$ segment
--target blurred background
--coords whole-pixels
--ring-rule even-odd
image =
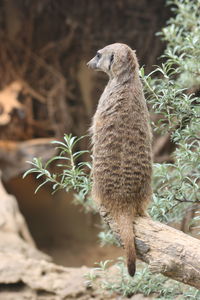
[[[102,92],[107,80],[106,75],[99,73],[95,73],[87,69],[86,62],[94,56],[97,50],[112,42],[124,42],[137,51],[140,66],[145,65],[147,72],[151,70],[152,66],[160,63],[157,59],[162,53],[165,46],[155,34],[164,26],[171,13],[165,4],[165,0],[125,0],[103,0],[99,1],[89,0],[33,0],[0,0],[0,7],[0,166],[2,173],[2,182],[8,193],[12,194],[17,198],[20,209],[26,219],[31,233],[39,249],[52,256],[55,262],[67,266],[79,266],[83,265],[92,266],[94,262],[107,258],[120,255],[120,250],[113,248],[99,248],[97,234],[99,230],[99,220],[97,216],[83,213],[82,209],[72,204],[72,195],[61,192],[51,196],[51,188],[44,187],[35,196],[34,192],[38,184],[34,176],[30,175],[22,180],[22,174],[30,166],[25,162],[35,157],[41,157],[45,160],[55,154],[50,141],[56,139],[61,139],[65,133],[79,136],[87,134],[99,97]],[[155,151],[155,161],[161,161],[173,147],[167,138],[165,143],[157,144]],[[89,148],[89,139],[84,139],[79,144],[80,150]]]

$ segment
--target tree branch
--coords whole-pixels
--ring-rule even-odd
[[[139,217],[135,220],[134,229],[136,238],[135,242],[136,244],[137,256],[143,261],[149,264],[150,270],[154,273],[161,273],[170,278],[200,289],[200,240],[199,240],[169,226],[154,221],[149,218]],[[113,222],[108,212],[106,212],[104,207],[100,207],[100,214],[113,230],[115,235],[119,241],[120,240],[116,226]]]

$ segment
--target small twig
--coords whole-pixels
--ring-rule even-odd
[[[171,207],[166,210],[165,213],[166,214],[170,212],[172,210],[181,203],[178,202]]]
[[[179,202],[182,203],[199,203],[200,205],[200,200],[197,200],[199,199],[192,201],[194,200],[182,199],[175,198],[174,200]]]
[[[175,207],[182,203],[192,203],[194,204],[199,203],[200,205],[200,200],[194,200],[194,201],[186,199],[182,199],[174,198],[175,202],[176,201],[178,202],[176,203],[171,207],[166,210],[165,213],[166,214],[173,210]]]

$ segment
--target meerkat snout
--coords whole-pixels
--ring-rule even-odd
[[[87,64],[88,67],[94,70],[101,71],[102,71],[110,75],[111,66],[112,66],[114,59],[114,54],[111,52],[105,51],[105,49],[100,49],[96,54]]]
[[[92,69],[98,69],[98,64],[100,59],[102,55],[99,53],[101,52],[97,52],[97,53],[87,64],[88,67]]]
[[[96,64],[94,60],[94,58],[92,59],[87,63],[87,67],[89,67],[91,69],[95,69],[96,68]]]

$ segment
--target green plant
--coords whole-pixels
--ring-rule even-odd
[[[199,186],[200,178],[200,100],[198,94],[200,87],[200,24],[199,20],[200,14],[200,1],[176,0],[168,1],[176,15],[168,21],[168,26],[163,29],[159,35],[167,42],[167,46],[163,56],[164,62],[161,66],[157,66],[150,74],[145,75],[143,67],[140,72],[144,83],[146,93],[146,97],[151,106],[153,111],[160,116],[159,122],[153,124],[154,130],[162,134],[170,133],[172,142],[177,146],[171,157],[174,163],[154,164],[154,192],[153,203],[150,210],[152,216],[156,219],[167,222],[180,220],[186,208],[200,202],[200,190]]]
[[[86,275],[87,280],[87,284],[91,287],[99,284],[101,288],[110,292],[124,296],[129,297],[137,293],[141,293],[146,296],[153,295],[154,299],[167,300],[167,299],[172,300],[178,297],[177,299],[199,299],[200,292],[194,288],[189,288],[182,284],[173,280],[168,279],[162,275],[158,274],[152,274],[144,263],[140,263],[137,267],[138,270],[134,278],[130,277],[127,271],[126,264],[123,258],[119,257],[113,268],[111,270],[110,267],[111,261],[108,260],[104,262],[101,262]]]
[[[37,174],[36,179],[43,179],[43,181],[36,189],[35,193],[43,186],[47,184],[51,184],[53,192],[54,193],[60,190],[65,190],[66,192],[73,191],[75,192],[74,202],[78,204],[82,204],[85,208],[87,210],[91,209],[95,210],[95,205],[89,196],[89,193],[91,189],[91,175],[90,177],[91,164],[88,162],[77,162],[78,158],[79,158],[88,151],[74,151],[76,145],[83,137],[78,138],[71,135],[64,134],[64,141],[52,141],[52,143],[56,145],[56,149],[58,150],[58,155],[48,160],[44,165],[41,158],[34,158],[32,162],[28,161],[33,167],[24,173],[23,178],[24,178],[28,175],[33,173]],[[56,173],[52,173],[52,164],[62,171]]]

